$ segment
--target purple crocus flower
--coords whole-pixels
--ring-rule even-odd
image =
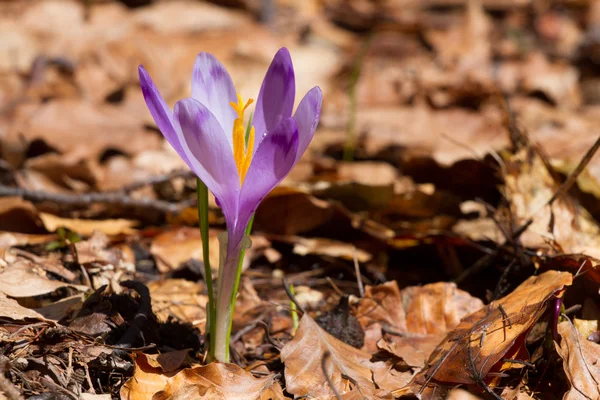
[[[140,65],[139,72],[141,86],[146,103],[158,127],[167,140],[185,162],[204,183],[213,194],[225,217],[228,232],[226,254],[220,277],[216,314],[217,336],[229,323],[229,305],[246,227],[259,204],[272,189],[279,184],[299,160],[311,141],[320,117],[322,94],[320,88],[314,87],[303,97],[292,117],[295,94],[295,82],[294,71],[289,51],[283,47],[276,54],[266,74],[259,93],[252,121],[253,125],[247,145],[245,139],[244,113],[252,99],[244,103],[242,97],[236,93],[231,77],[222,64],[211,54],[201,53],[196,57],[192,77],[192,97],[177,101],[173,113],[156,88],[146,70]],[[210,340],[221,340],[217,337]]]

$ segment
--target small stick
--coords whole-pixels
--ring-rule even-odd
[[[292,292],[291,292],[289,284],[285,278],[282,279],[284,290],[285,290],[287,295],[292,302],[296,305],[297,309],[297,311],[300,311],[304,315],[305,311],[299,303]]]
[[[17,196],[29,201],[36,202],[51,202],[62,206],[81,207],[96,203],[119,206],[155,210],[165,213],[169,213],[178,214],[183,209],[191,203],[186,201],[174,204],[162,200],[144,199],[136,199],[125,195],[119,192],[109,192],[105,193],[97,192],[92,192],[80,194],[59,194],[8,186],[0,184],[0,197]]]
[[[358,285],[359,293],[361,298],[364,297],[365,293],[361,274],[357,256],[356,251],[356,247],[354,247],[353,250],[353,256],[354,264],[356,275]]]
[[[10,363],[7,357],[2,356],[2,359],[6,358],[6,361],[0,363],[0,393],[4,394],[8,400],[24,400],[24,397],[20,393],[18,389],[12,384],[9,379],[5,377],[5,369],[10,369]]]
[[[344,296],[344,294],[331,278],[328,276],[324,278],[326,279],[326,281],[331,285],[333,289],[338,295],[343,296]]]

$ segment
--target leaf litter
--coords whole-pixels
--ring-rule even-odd
[[[475,398],[591,399],[600,397],[597,366],[600,343],[598,186],[600,158],[595,155],[599,123],[597,90],[599,2],[593,1],[537,6],[528,1],[436,1],[416,2],[334,1],[90,1],[11,1],[0,4],[0,390],[7,398],[280,399],[307,396],[326,399]],[[287,179],[265,199],[257,213],[233,323],[232,364],[205,363],[206,290],[192,175],[159,135],[145,107],[135,71],[141,63],[154,75],[168,103],[189,95],[187,81],[192,60],[199,51],[212,52],[227,65],[244,93],[258,90],[266,64],[281,45],[290,48],[298,74],[298,93],[318,84],[324,90],[323,115],[312,146]],[[213,251],[225,221],[212,198],[209,216]],[[208,255],[217,268],[218,252]],[[356,146],[348,153],[347,136]]]

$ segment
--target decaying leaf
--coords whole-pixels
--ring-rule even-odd
[[[371,353],[376,352],[380,347],[404,359],[407,364],[414,367],[422,367],[426,359],[447,332],[455,328],[463,317],[480,309],[484,305],[480,300],[457,288],[455,284],[443,282],[416,287],[408,287],[400,291],[396,281],[372,287],[367,285],[365,293],[358,306],[356,313],[365,332],[365,350]]]
[[[353,244],[322,238],[306,238],[296,237],[289,240],[295,243],[293,251],[297,254],[302,255],[312,254],[343,258],[344,259],[351,260],[355,258],[360,262],[368,262],[372,257],[368,252],[356,248]]]
[[[43,315],[35,311],[22,306],[15,300],[7,297],[4,293],[0,292],[0,317],[9,318],[16,321],[23,320],[29,318],[43,320],[45,319]]]
[[[85,292],[88,288],[81,285],[73,285],[57,280],[51,280],[46,277],[34,272],[34,265],[24,260],[19,260],[4,269],[0,274],[0,292],[12,297],[19,298],[37,296],[53,292],[57,289],[64,287],[72,287]]]
[[[188,322],[198,326],[199,329],[204,330],[204,324],[206,315],[205,310],[206,303],[208,299],[206,294],[202,294],[204,287],[199,283],[181,279],[167,279],[148,283],[148,287],[150,291],[153,311],[161,320],[165,321],[170,317],[174,317],[183,322]]]
[[[47,230],[51,232],[55,232],[62,227],[86,236],[91,236],[94,231],[99,231],[108,235],[129,234],[133,233],[134,231],[133,227],[137,225],[137,221],[122,219],[91,220],[63,218],[47,213],[40,213],[39,216]]]
[[[224,400],[271,399],[276,400],[284,398],[278,383],[274,379],[274,375],[269,375],[258,378],[234,364],[222,363],[212,363],[205,366],[186,368],[167,380],[164,389],[153,396],[153,400],[204,398]]]
[[[563,400],[588,400],[600,398],[600,345],[582,337],[574,325],[569,321],[564,321],[558,325],[558,331],[562,339],[560,344],[555,343],[556,350],[563,360],[563,366],[568,379],[571,385],[571,389],[564,395]]]
[[[571,284],[573,276],[567,272],[549,271],[538,276],[532,276],[504,298],[494,301],[487,306],[463,319],[456,328],[447,335],[427,360],[428,367],[422,370],[413,380],[413,389],[418,392],[439,386],[476,383],[475,376],[485,379],[490,370],[497,370],[502,366],[500,361],[509,351],[514,358],[528,357],[527,351],[523,346],[526,335],[545,310],[548,303],[555,294]]]
[[[373,379],[373,372],[376,368],[374,364],[370,362],[369,354],[357,349],[342,342],[327,333],[307,314],[302,317],[298,330],[294,339],[286,344],[281,351],[281,358],[285,365],[286,387],[287,391],[297,396],[307,396],[325,398],[336,395],[325,377],[325,373],[330,378],[333,386],[342,395],[358,391],[364,396],[371,398],[378,396],[383,399],[390,394],[377,388]],[[326,365],[323,369],[322,364]]]
[[[156,236],[153,241],[150,251],[156,258],[158,267],[161,272],[165,272],[176,269],[184,262],[191,260],[203,260],[202,242],[198,228],[183,227],[164,232]],[[219,243],[216,230],[209,233],[209,245],[210,251],[209,256],[211,267],[218,268],[219,262]]]
[[[176,370],[180,368],[184,361],[185,361],[190,349],[184,349],[175,351],[158,354],[146,354],[146,360],[151,367],[160,369],[163,372],[171,372]]]
[[[176,374],[173,372],[163,372],[161,368],[153,367],[148,363],[147,356],[140,352],[135,354],[135,371],[133,377],[128,380],[122,387],[120,391],[121,400],[151,400],[156,393],[164,389],[168,379]]]

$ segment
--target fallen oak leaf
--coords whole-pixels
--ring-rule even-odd
[[[297,396],[307,396],[321,398],[328,398],[336,395],[336,391],[345,398],[346,394],[353,398],[356,392],[365,398],[391,398],[389,392],[378,388],[373,379],[374,370],[381,367],[371,362],[369,354],[346,344],[325,332],[308,314],[304,314],[300,322],[298,330],[294,338],[281,349],[281,360],[285,365],[286,391]],[[398,387],[404,384],[399,382]],[[328,372],[326,377],[324,369]]]
[[[563,400],[575,400],[596,399],[600,398],[600,365],[597,364],[600,359],[600,345],[584,338],[570,321],[564,321],[558,325],[558,331],[562,339],[560,345],[555,342],[555,346],[558,353],[563,360],[563,366],[568,379],[571,385],[571,389],[564,395]]]
[[[146,359],[149,365],[154,368],[158,368],[164,372],[171,372],[179,369],[186,359],[188,354],[191,349],[184,349],[180,350],[173,351],[157,354],[152,354],[146,355]]]
[[[21,259],[10,265],[0,273],[0,292],[12,297],[19,298],[37,296],[51,293],[60,288],[65,287],[71,287],[84,292],[88,290],[88,287],[81,285],[75,285],[56,280],[51,280],[34,272],[33,269],[34,265],[27,261]]]
[[[39,218],[41,219],[44,226],[49,232],[55,232],[62,227],[85,236],[91,236],[95,231],[99,231],[107,235],[130,234],[136,232],[133,228],[137,223],[137,221],[122,219],[91,220],[71,218],[63,218],[47,213],[39,213]]]
[[[364,297],[360,301],[355,312],[365,332],[365,344],[363,350],[373,353],[379,349],[383,349],[400,357],[409,365],[415,367],[422,367],[426,359],[447,332],[454,328],[462,318],[482,308],[484,302],[457,288],[455,284],[442,282],[421,286],[409,287],[399,290],[397,282],[393,281],[376,286],[367,286]]]
[[[45,320],[44,316],[36,311],[22,306],[15,300],[7,297],[4,293],[0,292],[0,317],[7,318],[14,320],[19,321],[27,319],[32,319]]]
[[[167,380],[164,389],[153,395],[152,400],[204,398],[228,400],[265,399],[270,398],[275,400],[284,398],[279,384],[275,379],[275,374],[257,378],[237,365],[228,363],[211,363],[207,365],[183,369]]]
[[[478,311],[463,319],[457,327],[446,336],[429,358],[427,362],[428,367],[419,372],[412,381],[411,385],[415,393],[422,393],[423,399],[436,398],[433,393],[441,388],[458,384],[482,384],[489,372],[499,370],[504,366],[502,360],[508,354],[518,354],[521,349],[525,352],[524,341],[530,329],[538,320],[545,310],[548,302],[554,295],[572,283],[572,275],[567,272],[549,271],[537,276],[532,276],[504,298],[495,301]]]
[[[120,391],[120,398],[123,400],[151,400],[155,394],[164,389],[168,379],[176,374],[173,372],[163,372],[161,368],[152,367],[149,363],[146,355],[140,352],[134,354],[135,369],[134,374],[123,386]]]

